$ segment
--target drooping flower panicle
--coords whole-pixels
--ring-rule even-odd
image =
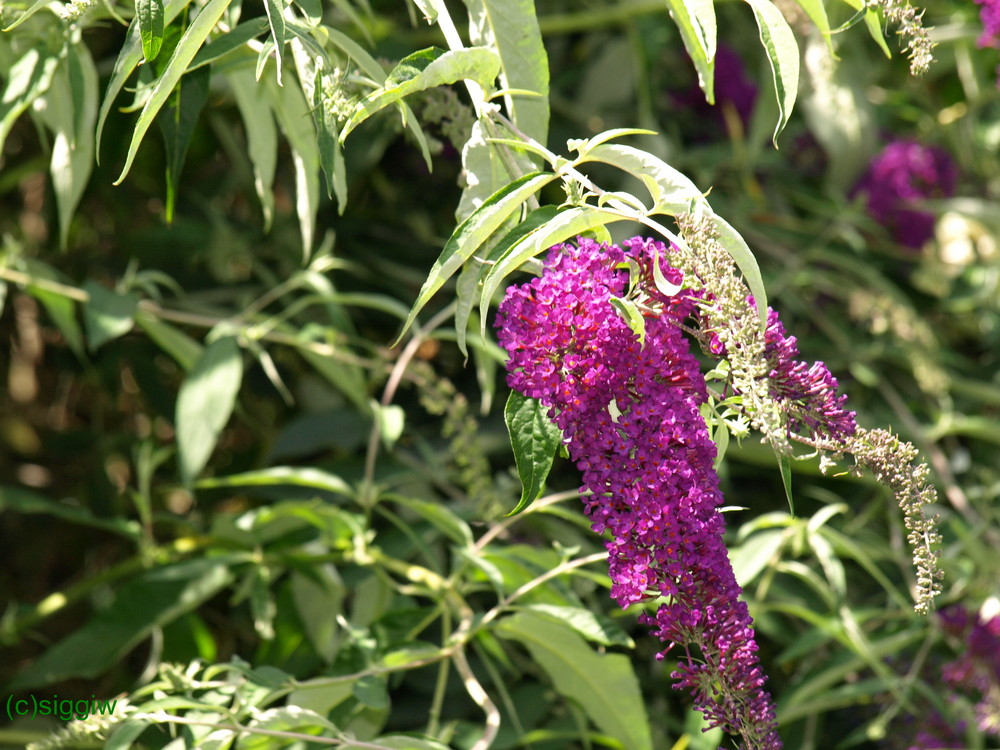
[[[743,748],[779,749],[774,710],[757,657],[752,623],[723,544],[724,521],[719,509],[722,499],[713,465],[716,452],[698,407],[708,398],[703,376],[678,323],[694,312],[696,297],[684,291],[669,298],[652,289],[646,290],[659,314],[646,320],[644,346],[616,312],[610,298],[625,295],[629,271],[619,267],[629,256],[645,270],[669,255],[663,243],[636,238],[623,243],[625,250],[584,239],[551,249],[543,276],[509,289],[497,317],[498,341],[509,352],[508,385],[544,403],[564,435],[569,453],[581,471],[586,511],[596,532],[607,532],[612,595],[622,606],[665,597],[655,616],[643,616],[679,662],[676,687],[689,690],[710,723],[742,738]],[[681,273],[662,264],[660,269],[669,283],[680,283]]]

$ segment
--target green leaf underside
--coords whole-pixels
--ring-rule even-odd
[[[650,213],[662,213],[673,215],[690,212],[694,204],[703,200],[703,195],[689,178],[654,155],[636,148],[624,145],[604,143],[589,150],[583,162],[595,161],[612,165],[630,174],[643,183],[649,192],[654,204]]]
[[[535,172],[512,182],[491,196],[463,222],[455,230],[432,267],[404,324],[400,337],[406,332],[416,317],[430,299],[443,285],[522,204],[544,186],[555,179],[555,174]]]
[[[717,28],[713,0],[666,0],[669,10],[679,30],[686,49],[697,71],[700,86],[709,104],[714,104],[714,63],[717,45]]]
[[[537,400],[512,391],[506,403],[504,415],[514,453],[518,474],[522,484],[522,494],[517,506],[506,515],[511,517],[521,512],[540,496],[562,437],[561,431],[548,417],[546,408]]]
[[[243,371],[242,353],[235,339],[231,336],[217,339],[207,347],[185,379],[178,395],[176,420],[179,466],[181,477],[189,485],[207,463],[222,430],[231,415],[242,379]]]
[[[503,619],[494,627],[497,636],[518,641],[526,647],[534,660],[545,670],[557,692],[574,701],[582,708],[585,716],[604,732],[618,740],[622,747],[632,750],[652,750],[653,746],[639,684],[628,657],[621,654],[597,653],[570,627],[534,612],[524,611]]]
[[[383,87],[373,92],[360,103],[344,127],[340,137],[341,143],[355,127],[375,113],[410,94],[464,79],[471,79],[487,87],[497,76],[500,66],[498,57],[494,50],[483,47],[471,47],[462,50],[445,51],[435,48],[429,48],[407,56],[391,71]]]
[[[753,10],[758,25],[761,43],[764,47],[771,67],[779,111],[779,117],[773,136],[773,142],[777,148],[777,137],[784,128],[791,114],[797,95],[799,79],[799,49],[793,33],[781,12],[768,0],[746,0]]]

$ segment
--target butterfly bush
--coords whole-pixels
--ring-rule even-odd
[[[657,602],[656,612],[640,618],[665,645],[658,658],[676,657],[675,688],[688,690],[709,724],[739,737],[745,750],[782,748],[749,614],[723,542],[725,522],[719,509],[723,500],[714,466],[716,451],[700,409],[710,395],[685,331],[693,333],[707,352],[728,358],[731,386],[742,397],[748,415],[778,449],[786,449],[790,437],[832,452],[857,451],[857,465],[894,474],[879,479],[909,480],[905,493],[925,490],[908,469],[892,464],[887,452],[864,448],[871,443],[898,451],[900,443],[859,429],[836,392],[837,383],[824,364],[800,362],[796,339],[788,335],[772,309],[762,331],[754,301],[732,269],[732,259],[697,221],[680,218],[694,241],[682,249],[637,236],[616,247],[584,238],[549,249],[541,277],[508,288],[496,319],[499,343],[506,351],[509,387],[540,402],[562,432],[568,452],[582,474],[584,506],[595,533],[606,534],[612,597],[621,605]],[[615,308],[629,299],[644,316],[641,334]],[[756,403],[767,416],[754,413]]]
[[[949,197],[954,195],[957,172],[951,157],[942,149],[926,146],[914,140],[900,139],[887,144],[873,160],[853,191],[854,195],[864,195],[869,215],[889,229],[899,244],[917,251],[933,237],[936,219],[934,214],[913,208],[911,203],[924,199]]]

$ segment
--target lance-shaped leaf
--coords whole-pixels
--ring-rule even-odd
[[[537,20],[534,0],[464,0],[469,12],[471,43],[495,49],[500,59],[500,79],[504,88],[535,92],[540,96],[519,96],[511,94],[504,97],[511,119],[520,130],[544,145],[547,141],[549,114],[549,63]]]
[[[649,192],[654,204],[651,213],[666,213],[672,215],[690,212],[695,204],[703,200],[703,195],[688,177],[659,158],[647,152],[630,146],[605,143],[592,148],[582,162],[594,161],[606,163],[622,169],[642,182]]]
[[[518,474],[522,484],[522,495],[516,507],[507,515],[512,516],[521,512],[539,497],[552,465],[553,460],[562,438],[561,430],[549,419],[546,408],[536,399],[527,397],[516,391],[512,391],[505,406],[504,416],[514,453]]]
[[[341,143],[355,127],[373,114],[410,94],[463,79],[472,80],[489,87],[497,76],[500,65],[496,52],[486,47],[471,47],[450,52],[431,47],[407,56],[393,69],[383,87],[373,92],[360,103],[344,127],[340,137]]]
[[[276,78],[278,85],[282,85],[283,54],[286,41],[286,28],[283,14],[284,4],[283,0],[263,0],[274,46],[277,73]]]
[[[266,97],[261,96],[263,85],[255,80],[252,70],[244,67],[228,71],[226,75],[242,118],[247,140],[247,150],[253,166],[254,186],[262,208],[265,232],[270,231],[275,205],[273,186],[277,167],[278,137],[271,105]]]
[[[229,0],[210,0],[200,11],[182,36],[168,64],[154,86],[143,108],[134,130],[123,170],[114,184],[119,185],[128,173],[133,162],[139,146],[157,114],[166,102],[171,93],[229,4]]]
[[[146,62],[151,62],[156,59],[163,45],[164,21],[164,9],[162,0],[135,0],[135,6],[136,18],[138,22],[142,51]]]
[[[177,188],[189,145],[200,114],[208,98],[211,68],[206,66],[182,77],[170,97],[160,118],[156,118],[164,140],[167,161],[166,184],[165,219],[167,223],[172,223],[177,192]]]
[[[609,301],[615,309],[618,314],[629,327],[632,332],[637,336],[640,346],[644,346],[645,336],[645,320],[635,303],[630,299],[612,296]]]
[[[714,104],[714,62],[717,46],[717,28],[713,0],[666,0],[669,10],[679,30],[686,49],[697,71],[700,86],[709,104]]]
[[[536,172],[515,181],[495,193],[464,221],[460,224],[446,244],[439,257],[433,266],[405,322],[400,337],[404,334],[422,308],[441,287],[503,223],[507,218],[542,187],[555,179],[555,174]]]
[[[793,33],[783,15],[770,0],[746,0],[753,10],[759,28],[760,38],[766,52],[772,71],[779,111],[779,119],[773,135],[773,142],[777,147],[777,138],[785,126],[792,112],[798,91],[799,73],[799,49]]]
[[[229,336],[216,340],[207,347],[185,379],[180,389],[176,411],[176,427],[180,473],[185,484],[190,484],[207,463],[221,432],[232,412],[243,375],[243,361],[241,351],[234,337]]]

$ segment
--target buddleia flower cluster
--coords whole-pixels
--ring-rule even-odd
[[[655,613],[640,616],[665,646],[658,656],[677,659],[674,688],[688,690],[709,724],[738,737],[744,750],[771,750],[782,747],[749,613],[723,543],[722,497],[714,464],[717,452],[700,409],[710,395],[686,333],[691,331],[707,351],[729,360],[731,386],[741,395],[749,419],[782,451],[792,436],[829,450],[848,450],[858,429],[825,364],[799,362],[795,339],[787,335],[773,310],[762,331],[754,302],[717,239],[693,217],[680,218],[692,241],[682,248],[636,237],[615,247],[584,238],[549,249],[541,277],[509,287],[495,319],[499,343],[507,352],[508,385],[523,395],[539,400],[563,435],[568,453],[582,474],[581,497],[595,533],[606,534],[612,597],[623,607],[642,602],[656,605]]]

